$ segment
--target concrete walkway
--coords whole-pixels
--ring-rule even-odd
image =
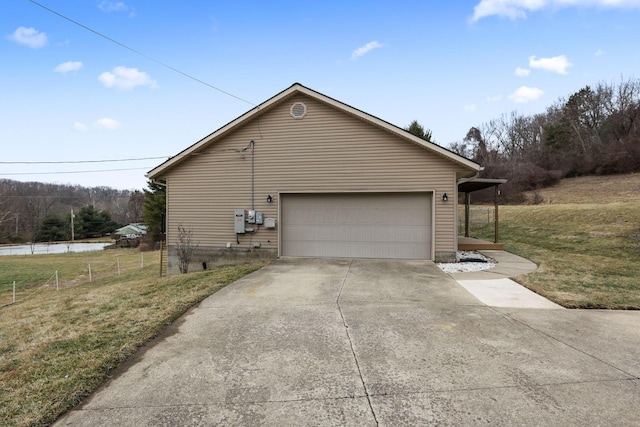
[[[419,425],[564,426],[605,425],[636,426],[640,417],[640,312],[619,312],[493,308],[479,301],[433,263],[365,260],[311,260],[281,259],[212,295],[174,324],[166,335],[143,349],[99,391],[56,423],[60,426],[250,426],[257,425],[280,426],[415,426]]]
[[[497,262],[494,268],[482,271],[463,273],[451,273],[450,276],[457,280],[459,284],[481,301],[489,306],[496,307],[507,307],[553,309],[563,309],[563,307],[531,291],[509,278],[536,271],[536,264],[526,259],[504,251],[488,250],[479,252]]]

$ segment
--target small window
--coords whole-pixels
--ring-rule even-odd
[[[297,102],[292,105],[290,112],[291,116],[295,119],[301,119],[305,117],[307,113],[307,108],[305,104],[300,102]]]

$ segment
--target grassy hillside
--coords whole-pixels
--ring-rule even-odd
[[[120,275],[113,275],[55,291],[55,286],[38,286],[39,290],[18,303],[0,309],[0,426],[34,426],[49,425],[63,412],[78,403],[107,379],[110,371],[192,306],[225,285],[258,268],[260,264],[224,267],[183,275],[158,278],[158,256],[150,257],[144,268],[132,269]],[[0,277],[25,272],[25,277],[41,277],[37,272],[29,276],[28,270],[59,268],[59,256],[3,256]],[[66,254],[62,259],[69,262],[64,273],[79,280],[86,274],[84,266],[88,261],[97,265],[113,253],[95,252],[80,255]],[[82,261],[78,270],[72,270],[78,258]],[[139,254],[132,254],[137,260]]]
[[[640,173],[634,174],[606,176],[590,176],[564,179],[558,185],[540,190],[537,192],[542,198],[542,204],[592,204],[605,205],[611,203],[640,203]],[[533,194],[529,193],[529,199]]]
[[[531,289],[566,307],[581,308],[640,309],[640,174],[621,176],[568,178],[556,186],[538,192],[544,201],[538,205],[500,206],[500,239],[505,245],[505,249],[536,262],[539,266],[539,270],[531,274],[517,278],[519,282]],[[486,226],[475,230],[473,234],[479,237],[492,238],[492,227]]]

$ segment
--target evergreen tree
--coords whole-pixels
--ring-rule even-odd
[[[429,129],[425,129],[417,120],[413,120],[405,129],[406,130],[414,135],[419,137],[429,142],[435,143],[432,138],[432,131]]]
[[[33,240],[36,242],[41,242],[64,241],[70,239],[70,224],[63,216],[53,215],[47,215],[40,223],[34,236]]]
[[[98,211],[93,205],[89,205],[82,208],[76,216],[77,227],[74,227],[77,239],[100,237],[110,234],[121,225],[112,220],[110,212],[104,211]]]
[[[144,189],[145,197],[143,205],[142,219],[147,226],[147,232],[154,242],[161,240],[163,240],[165,215],[166,209],[166,188],[163,184],[150,180],[148,182],[149,189]]]

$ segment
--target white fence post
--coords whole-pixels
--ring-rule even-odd
[[[58,272],[56,269],[55,273],[56,285],[56,290],[59,290],[59,283]]]
[[[117,267],[118,275],[120,275],[120,265],[119,258],[117,258]]]
[[[16,283],[17,282],[13,281],[13,303],[15,303],[16,299]]]
[[[91,265],[91,264],[88,264],[89,280],[91,283],[92,281]]]
[[[141,268],[144,268],[144,253],[141,253]]]

